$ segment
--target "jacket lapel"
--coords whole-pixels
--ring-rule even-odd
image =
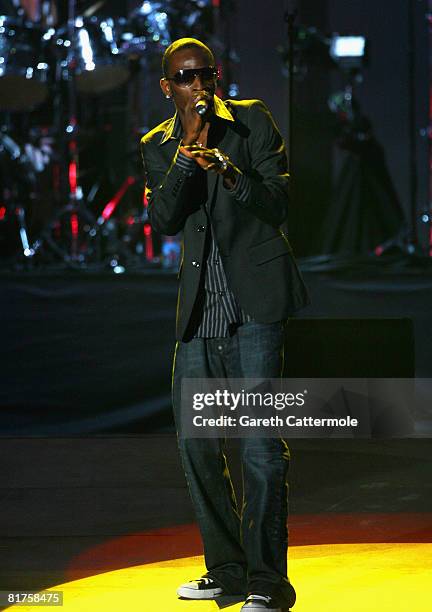
[[[225,121],[218,116],[216,119],[216,123],[214,126],[214,130],[211,136],[210,142],[208,144],[208,148],[218,148],[224,152],[229,139],[230,130],[228,125],[228,121]],[[214,193],[219,181],[223,180],[219,174],[211,171],[207,173],[208,201],[210,211],[213,207],[213,201]]]
[[[218,181],[222,178],[216,173],[212,172],[208,172],[207,175],[208,205],[208,210],[211,215],[214,205],[213,200],[216,187]]]

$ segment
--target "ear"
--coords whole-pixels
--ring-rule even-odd
[[[161,78],[160,81],[160,86],[163,93],[165,97],[170,98],[172,97],[170,85],[168,80],[164,78]]]

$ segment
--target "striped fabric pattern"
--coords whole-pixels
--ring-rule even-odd
[[[175,162],[176,166],[185,174],[191,177],[194,172],[196,164],[193,159],[189,158],[178,150],[177,155]]]
[[[251,316],[242,309],[228,285],[225,273],[212,226],[211,227],[211,243],[206,265],[204,286],[205,290],[205,296],[201,320],[194,336],[198,338],[205,338],[228,337],[230,333],[230,329],[252,320]],[[233,189],[227,190],[237,199],[243,202],[250,196],[250,182],[244,174],[240,174]],[[192,176],[195,169],[193,160],[178,152],[175,162],[178,168],[188,176]]]
[[[232,292],[228,286],[227,280],[217,245],[212,228],[212,237],[209,255],[206,263],[205,282],[205,297],[203,309],[202,318],[194,337],[206,338],[225,337],[229,337],[230,326],[238,326],[253,319],[241,308]]]

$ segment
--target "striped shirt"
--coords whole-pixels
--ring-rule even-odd
[[[210,223],[211,233],[211,241],[206,264],[204,286],[205,295],[200,322],[194,336],[196,338],[204,338],[227,337],[240,325],[253,319],[242,309],[228,285],[225,273],[214,233],[213,227]],[[250,192],[250,185],[247,177],[242,174],[237,179],[235,187],[230,191],[235,198],[241,201],[247,200]],[[178,152],[176,163],[180,170],[191,177],[195,169],[195,162]],[[211,214],[207,205],[207,213]]]

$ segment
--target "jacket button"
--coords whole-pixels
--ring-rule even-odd
[[[197,267],[195,268],[199,268],[200,267],[200,263],[199,262],[194,260],[193,262],[192,260],[192,266]]]
[[[201,225],[199,225],[196,227],[196,231],[199,232],[201,232],[205,231],[205,226]]]

